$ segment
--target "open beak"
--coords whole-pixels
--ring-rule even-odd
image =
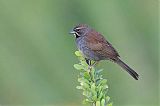
[[[68,33],[71,34],[75,34],[76,32],[72,30]]]

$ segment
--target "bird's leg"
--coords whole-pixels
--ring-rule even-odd
[[[85,57],[86,62],[89,66],[89,68],[93,67],[98,64],[98,61],[94,61],[93,65],[92,62],[90,59],[86,59]]]
[[[90,59],[85,58],[86,62],[89,66],[88,68],[89,70],[89,73],[92,67],[92,64]]]
[[[92,70],[92,63],[90,59],[86,59],[85,57],[86,63],[87,63],[89,67],[88,68],[88,72],[90,76],[92,81],[93,81],[91,70]]]
[[[88,58],[85,58],[86,62],[90,67],[91,65],[91,60],[87,59]]]

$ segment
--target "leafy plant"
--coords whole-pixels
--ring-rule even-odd
[[[112,106],[112,103],[109,102],[110,98],[107,94],[108,89],[107,80],[102,78],[101,72],[104,70],[100,69],[97,69],[93,66],[89,66],[86,62],[82,55],[80,51],[76,51],[75,53],[78,58],[80,62],[81,63],[75,64],[74,63],[74,68],[78,70],[79,70],[80,74],[78,76],[78,82],[81,84],[75,88],[79,89],[84,91],[83,92],[82,94],[86,97],[85,98],[83,101],[84,104],[88,103],[92,105],[93,106]],[[94,61],[91,62],[94,63]]]

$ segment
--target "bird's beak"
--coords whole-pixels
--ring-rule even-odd
[[[75,34],[76,32],[72,30],[68,33],[71,34]]]

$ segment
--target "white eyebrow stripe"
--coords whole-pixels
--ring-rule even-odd
[[[81,29],[85,27],[77,27],[79,28],[74,28],[77,29]]]

